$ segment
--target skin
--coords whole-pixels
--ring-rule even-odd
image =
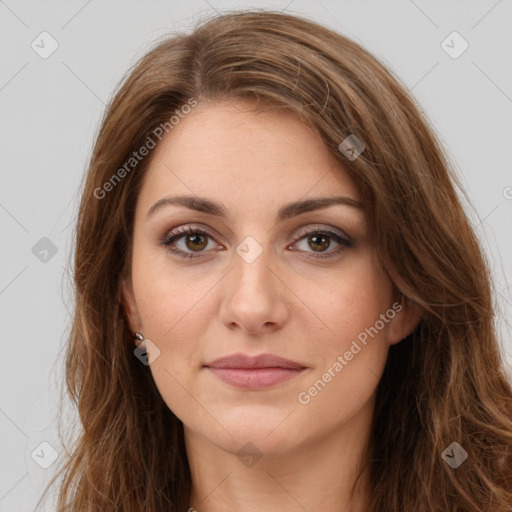
[[[174,128],[155,149],[136,204],[132,264],[129,274],[119,285],[131,330],[140,332],[161,350],[149,368],[164,401],[184,424],[187,453],[193,481],[190,505],[200,512],[233,510],[281,512],[307,510],[364,512],[368,495],[367,472],[362,475],[351,502],[349,495],[368,436],[375,403],[375,395],[390,345],[399,342],[414,329],[420,312],[405,306],[305,405],[296,397],[313,385],[350,347],[353,340],[392,307],[392,286],[380,267],[365,221],[364,210],[340,204],[276,222],[276,211],[285,204],[306,198],[340,195],[359,200],[359,192],[340,163],[330,155],[320,138],[296,117],[281,110],[253,111],[254,104],[247,100],[201,103]],[[260,391],[238,389],[216,378],[203,364],[235,352],[250,354],[272,353],[301,363],[308,368],[290,381]],[[166,195],[195,195],[223,203],[230,213],[226,219],[174,205],[164,206],[147,219],[149,207]],[[186,234],[173,245],[198,257],[189,260],[173,254],[161,243],[173,228],[190,224],[213,234],[200,239],[198,249]],[[301,229],[341,230],[354,240],[355,247],[345,247],[332,237],[323,245],[297,232]],[[247,236],[254,237],[263,252],[250,264],[235,251]],[[262,456],[254,465],[248,458],[245,463],[236,455],[249,441]],[[331,252],[331,258],[315,259],[314,255]]]

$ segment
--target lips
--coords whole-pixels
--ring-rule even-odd
[[[216,360],[204,366],[212,368],[239,369],[272,368],[299,369],[304,369],[307,367],[294,361],[276,356],[272,354],[263,354],[256,356],[247,356],[243,354],[237,353]]]
[[[237,353],[216,360],[208,364],[204,365],[212,374],[224,382],[236,387],[249,390],[259,390],[272,387],[290,380],[296,377],[305,370],[307,367],[297,362],[271,354],[264,354],[256,356],[247,356],[243,354]]]

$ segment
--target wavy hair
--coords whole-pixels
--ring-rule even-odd
[[[390,349],[383,375],[377,389],[376,407],[364,461],[371,474],[370,512],[438,511],[509,512],[512,508],[512,389],[507,377],[497,334],[490,275],[485,257],[464,210],[457,189],[463,190],[434,129],[400,80],[371,54],[351,40],[305,18],[279,12],[255,10],[231,12],[202,21],[189,33],[168,35],[137,61],[120,83],[103,116],[82,190],[74,244],[74,312],[65,355],[66,389],[79,416],[79,432],[61,468],[50,484],[60,477],[57,512],[186,511],[192,482],[184,445],[183,424],[164,403],[149,372],[133,355],[134,343],[119,296],[119,279],[129,271],[135,203],[151,154],[113,184],[112,177],[171,115],[193,98],[200,102],[251,97],[260,106],[290,110],[315,129],[332,155],[340,161],[360,190],[372,241],[397,294],[423,308],[423,316],[412,334]],[[455,441],[469,454],[467,460],[455,470],[442,459],[443,451]],[[363,155],[351,161],[338,148],[348,135],[355,135],[366,145]]]

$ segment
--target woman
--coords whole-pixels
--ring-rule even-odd
[[[495,330],[488,269],[455,190],[456,179],[430,126],[401,83],[372,56],[355,43],[312,22],[282,13],[256,11],[217,16],[191,33],[165,39],[136,64],[109,105],[95,145],[80,206],[75,253],[76,310],[67,353],[67,385],[78,408],[83,429],[64,468],[58,511],[311,510],[368,512],[441,511],[510,511],[512,507],[512,389],[506,378]]]

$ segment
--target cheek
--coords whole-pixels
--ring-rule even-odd
[[[210,274],[200,275],[189,268],[185,269],[170,265],[166,258],[153,255],[153,259],[134,261],[133,270],[133,278],[135,293],[140,298],[138,303],[144,335],[154,343],[160,351],[159,355],[149,367],[156,385],[165,403],[185,423],[192,422],[198,418],[207,423],[208,419],[200,404],[204,402],[201,398],[202,389],[194,379],[202,357],[199,340],[204,338],[216,310],[212,302],[212,288],[217,280]]]
[[[367,329],[374,325],[381,315],[385,313],[390,306],[391,292],[391,286],[389,282],[372,262],[369,256],[364,255],[352,261],[350,267],[345,271],[329,276],[323,280],[323,286],[310,287],[305,301],[317,315],[321,322],[321,328],[323,336],[317,338],[323,352],[341,351]],[[385,335],[387,325],[379,330],[379,334]]]
[[[317,364],[301,390],[303,398],[299,403],[315,404],[310,410],[316,409],[318,413],[327,414],[329,408],[332,404],[343,403],[344,407],[333,412],[345,417],[351,407],[358,408],[369,399],[377,386],[386,362],[389,346],[387,342],[387,333],[389,322],[395,313],[391,309],[391,285],[370,261],[361,258],[355,266],[340,279],[332,279],[326,293],[322,294],[318,293],[310,296],[308,303],[322,321],[320,329],[322,334],[312,338],[311,354],[322,354],[321,358],[316,357]]]
[[[190,340],[194,338],[194,334],[200,332],[204,322],[208,321],[208,316],[205,310],[208,306],[208,295],[215,283],[217,277],[211,273],[206,273],[202,270],[200,265],[194,268],[172,262],[165,250],[159,248],[156,252],[154,248],[150,250],[141,250],[138,257],[134,257],[132,271],[135,293],[138,298],[138,306],[147,337],[153,336],[154,340],[166,345],[172,340],[178,347],[182,338]]]

